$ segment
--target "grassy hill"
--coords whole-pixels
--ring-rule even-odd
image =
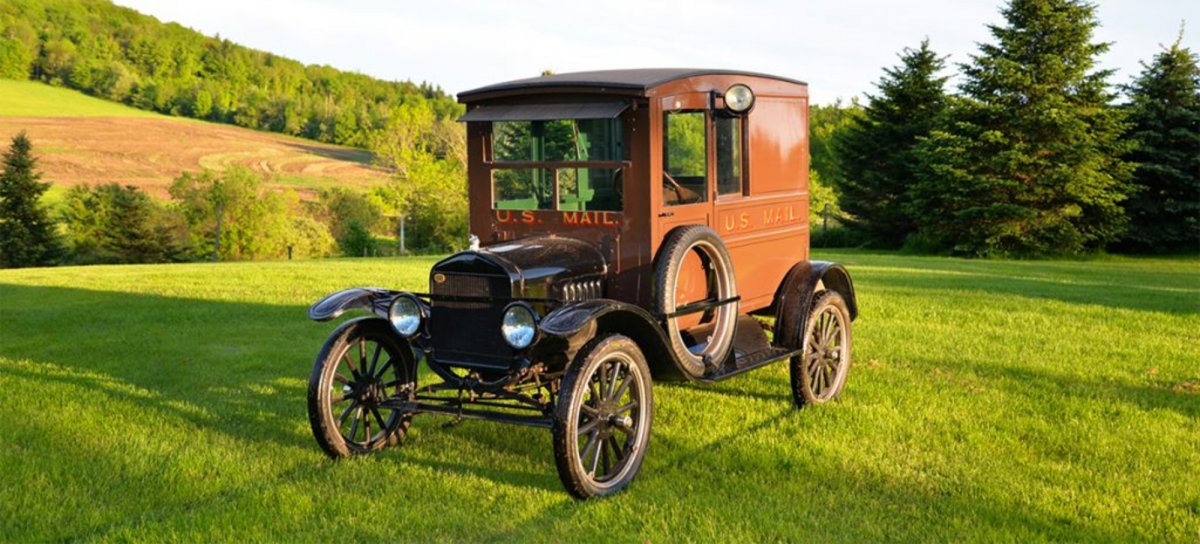
[[[747,541],[1195,541],[1200,526],[1200,259],[1027,262],[977,261],[841,252],[817,255],[850,264],[863,309],[854,331],[854,365],[841,403],[799,412],[790,406],[786,368],[780,364],[710,387],[656,383],[653,439],[640,475],[626,492],[608,500],[575,503],[558,487],[549,432],[477,422],[442,429],[445,419],[417,418],[407,444],[368,458],[330,463],[313,444],[305,414],[305,383],[316,351],[334,325],[307,322],[303,309],[322,294],[354,284],[422,289],[432,258],[0,270],[0,541],[84,540],[283,541],[373,540],[408,541]]]
[[[0,3],[0,77],[37,80],[57,84],[146,110],[208,120],[350,146],[366,146],[370,132],[383,128],[396,104],[418,104],[436,111],[440,118],[455,117],[462,108],[436,85],[406,81],[387,81],[322,65],[309,65],[268,52],[252,49],[216,36],[208,36],[177,23],[166,22],[105,0],[11,0]]]
[[[322,187],[336,185],[367,187],[386,182],[387,173],[371,166],[370,152],[226,125],[165,116],[132,108],[65,89],[35,82],[0,79],[0,136],[5,143],[14,134],[24,129],[30,135],[45,180],[59,186],[114,182],[139,186],[156,196],[165,198],[168,185],[182,172],[240,164],[270,176],[275,186],[309,194]]]
[[[51,86],[40,82],[0,79],[0,117],[113,117],[171,119],[170,117],[147,111],[133,108],[114,102],[86,95],[80,92],[64,88]]]

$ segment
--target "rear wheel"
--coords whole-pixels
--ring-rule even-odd
[[[310,378],[308,392],[308,408],[311,428],[318,444],[330,457],[338,458],[375,451],[397,443],[406,433],[412,417],[382,403],[391,398],[411,398],[416,389],[415,357],[406,342],[399,338],[385,319],[369,318],[349,322],[335,331],[326,342],[317,358]]]
[[[794,403],[799,407],[815,404],[823,404],[838,397],[845,385],[851,359],[851,334],[849,312],[843,298],[836,291],[825,291],[817,294],[806,323],[802,354],[791,359],[790,366],[791,383]]]
[[[648,446],[652,417],[651,379],[648,366],[640,349],[631,339],[620,335],[606,335],[594,339],[584,346],[568,367],[561,386],[553,424],[553,436],[556,464],[564,487],[574,496],[581,499],[609,495],[618,492],[630,483],[639,469]]]

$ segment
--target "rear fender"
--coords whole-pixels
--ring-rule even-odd
[[[399,292],[386,289],[373,287],[347,289],[330,294],[312,305],[308,310],[308,317],[315,321],[326,321],[337,318],[348,311],[358,309],[370,312],[380,317],[386,318],[388,314],[388,306]]]
[[[778,346],[797,349],[803,346],[803,332],[806,328],[808,315],[816,292],[823,290],[832,290],[838,292],[845,300],[851,321],[856,319],[858,311],[855,293],[850,275],[843,266],[837,263],[821,261],[806,261],[795,264],[781,283],[776,295],[774,304],[776,321],[774,343]]]
[[[544,339],[541,344],[546,348],[565,351],[569,362],[581,346],[598,334],[615,333],[624,335],[635,341],[645,356],[655,379],[674,381],[685,380],[689,377],[672,352],[664,332],[657,319],[645,310],[637,306],[609,299],[593,299],[564,305],[547,314],[540,322],[539,327]]]

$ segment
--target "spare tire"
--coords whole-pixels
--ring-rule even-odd
[[[732,348],[738,313],[737,301],[713,307],[705,315],[715,321],[704,343],[694,339],[691,346],[685,337],[679,321],[686,316],[668,317],[678,309],[679,278],[685,260],[693,251],[698,255],[707,275],[706,299],[712,301],[726,300],[737,297],[736,280],[731,259],[723,242],[713,229],[699,225],[675,227],[668,235],[656,258],[655,265],[655,308],[664,319],[670,346],[685,371],[694,377],[702,377],[707,369],[714,368],[724,362]]]

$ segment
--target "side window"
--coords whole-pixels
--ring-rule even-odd
[[[664,115],[663,146],[664,169],[662,187],[664,205],[678,205],[705,202],[707,194],[706,180],[707,162],[705,124],[705,113],[701,111],[668,112]]]
[[[742,117],[717,115],[714,120],[714,125],[716,136],[716,170],[718,195],[743,194],[743,170]]]

